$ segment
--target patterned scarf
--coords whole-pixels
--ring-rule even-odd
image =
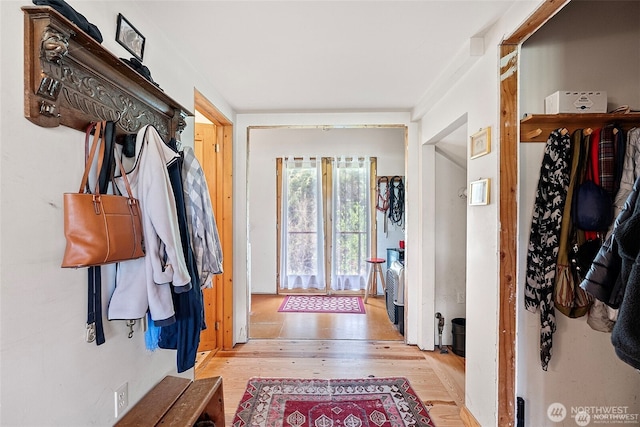
[[[534,204],[527,257],[527,268],[525,288],[525,308],[532,312],[540,311],[540,355],[542,367],[546,372],[552,353],[552,336],[556,329],[554,305],[554,287],[561,226],[571,169],[569,161],[571,154],[570,136],[566,130],[557,129],[551,133],[546,144]]]

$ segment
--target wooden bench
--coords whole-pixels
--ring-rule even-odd
[[[115,427],[167,426],[178,427],[193,427],[199,420],[208,419],[214,422],[216,427],[225,427],[222,377],[214,377],[192,381],[188,379],[171,376],[167,376],[153,388],[116,423]]]

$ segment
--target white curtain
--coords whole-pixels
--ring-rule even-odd
[[[326,286],[325,273],[322,195],[322,176],[321,159],[306,158],[298,159],[288,157],[283,160],[283,178],[281,235],[282,239],[280,275],[280,289],[315,289],[324,290]]]
[[[333,172],[332,211],[333,224],[332,231],[332,269],[331,286],[332,290],[361,290],[366,288],[367,272],[366,259],[370,251],[370,238],[369,233],[371,220],[370,181],[370,166],[371,162],[369,157],[352,158],[336,157],[332,163]]]

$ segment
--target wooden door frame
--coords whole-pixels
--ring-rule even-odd
[[[224,349],[233,349],[233,180],[233,155],[233,123],[222,114],[209,100],[196,89],[194,89],[194,100],[195,108],[217,126],[215,146],[205,148],[205,156],[212,150],[221,152],[223,156],[217,156],[217,169],[222,171],[222,180],[211,181],[213,177],[207,177],[209,190],[213,193],[222,211],[216,215],[216,221],[220,236],[220,241],[223,251],[223,274],[216,277],[214,286],[219,287],[219,292],[216,292],[216,316],[215,323],[217,343]]]
[[[500,63],[499,74],[500,78],[499,97],[500,119],[500,204],[499,212],[500,222],[499,320],[498,353],[498,399],[497,426],[513,426],[516,418],[515,406],[516,342],[517,323],[515,306],[517,287],[517,238],[518,208],[517,201],[519,185],[518,181],[519,169],[518,158],[519,130],[519,57],[521,45],[571,0],[546,0],[525,22],[500,44]]]

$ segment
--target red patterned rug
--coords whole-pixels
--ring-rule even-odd
[[[240,402],[232,423],[233,427],[395,427],[435,427],[427,409],[414,392],[406,378],[333,379],[329,380],[311,379],[252,378],[248,383],[246,390]]]
[[[283,312],[332,313],[342,313],[365,314],[365,308],[361,297],[357,296],[321,296],[299,295],[290,295],[285,298],[278,311]]]

